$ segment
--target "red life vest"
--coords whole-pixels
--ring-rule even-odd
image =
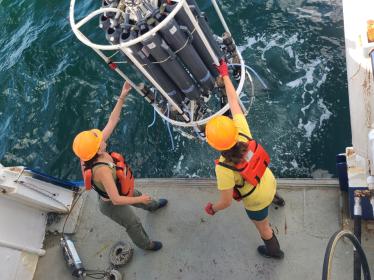
[[[116,184],[119,194],[123,196],[133,196],[134,188],[134,178],[133,173],[131,169],[127,164],[123,156],[115,152],[111,152],[110,154],[116,167],[116,175],[117,177]],[[106,165],[111,167],[111,164],[106,162],[96,162],[90,167],[85,167],[83,175],[86,190],[91,190],[92,188],[101,196],[105,198],[109,198],[108,194],[104,191],[94,185],[92,175],[92,170],[94,166],[101,165]]]
[[[248,193],[244,195],[240,195],[238,189],[244,186],[234,186],[234,199],[239,200],[249,195],[254,191],[256,186],[260,183],[261,179],[267,168],[270,162],[270,158],[268,154],[262,146],[253,139],[241,133],[238,134],[247,139],[247,150],[243,158],[242,162],[233,166],[217,160],[214,162],[218,165],[220,165],[234,171],[239,172],[243,179],[255,187]]]

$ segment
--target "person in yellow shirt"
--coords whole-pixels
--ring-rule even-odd
[[[276,199],[276,205],[284,206],[284,200],[280,197],[276,195],[276,180],[272,172],[267,166],[270,160],[265,150],[253,140],[248,124],[239,104],[237,95],[229,76],[226,61],[222,61],[218,69],[223,79],[230,109],[233,117],[219,116],[212,119],[206,125],[205,131],[208,144],[217,150],[221,152],[221,156],[216,163],[215,171],[217,180],[217,186],[220,193],[220,197],[218,201],[214,203],[209,202],[204,209],[209,215],[213,215],[218,211],[222,210],[230,206],[233,198],[241,199],[245,208],[247,214],[253,222],[265,244],[258,247],[257,250],[262,256],[280,259],[284,258],[284,253],[280,248],[279,243],[269,223],[268,214],[269,205]]]

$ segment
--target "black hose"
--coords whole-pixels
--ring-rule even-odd
[[[356,249],[360,257],[362,265],[364,280],[371,280],[370,271],[367,260],[366,256],[359,242],[352,232],[344,230],[335,232],[328,243],[325,253],[324,261],[323,263],[322,280],[329,280],[331,275],[332,260],[333,258],[335,249],[338,241],[343,237],[347,237],[352,243]]]
[[[354,265],[353,274],[354,280],[361,280],[361,258],[357,250],[355,248],[354,253]],[[354,234],[360,244],[361,244],[361,216],[359,215],[355,215],[354,218]]]

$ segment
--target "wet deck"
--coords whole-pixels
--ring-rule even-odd
[[[230,208],[211,217],[206,215],[203,209],[206,203],[219,196],[213,180],[177,180],[147,179],[136,182],[140,190],[155,197],[164,197],[169,199],[169,205],[155,213],[149,213],[139,209],[135,209],[151,238],[163,241],[164,247],[160,252],[148,252],[135,248],[134,256],[131,262],[120,269],[126,280],[173,280],[177,279],[196,280],[301,279],[321,279],[322,266],[326,244],[333,233],[343,226],[350,227],[344,217],[344,204],[335,180],[279,180],[279,191],[286,200],[286,207],[277,209],[272,205],[270,212],[271,222],[278,236],[281,246],[285,253],[285,259],[280,261],[261,258],[256,251],[257,246],[262,243],[254,227],[246,215],[241,204],[234,202]],[[124,229],[102,215],[97,208],[96,196],[92,191],[86,199],[77,232],[74,237],[75,244],[86,269],[104,269],[108,267],[108,254],[112,245],[120,240],[129,240]],[[34,280],[64,280],[73,278],[64,262],[59,245],[59,236],[50,236],[46,238],[45,245],[47,252],[46,256],[40,257]],[[347,243],[341,242],[336,252],[332,279],[352,279],[352,247]],[[370,264],[374,264],[374,236],[368,229],[372,224],[364,224],[363,229],[363,242]]]

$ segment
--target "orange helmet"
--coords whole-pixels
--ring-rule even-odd
[[[234,122],[231,118],[224,116],[217,116],[208,121],[205,130],[206,138],[209,145],[216,149],[220,151],[227,150],[233,147],[237,143],[238,139],[238,130]]]
[[[75,138],[73,144],[73,150],[76,155],[83,161],[87,161],[91,159],[95,156],[99,149],[103,136],[101,131],[97,129],[91,129],[93,130],[84,131],[79,133]]]

